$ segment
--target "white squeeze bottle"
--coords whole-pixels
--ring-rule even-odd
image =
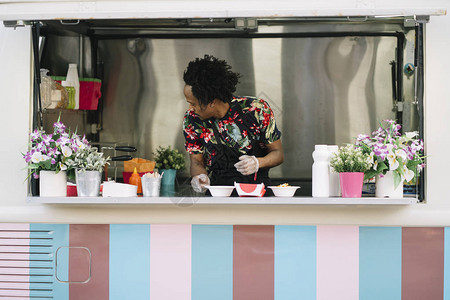
[[[327,145],[315,145],[315,150],[312,155],[314,160],[312,168],[312,197],[329,197],[329,162],[330,156]]]
[[[71,83],[69,84],[75,88],[75,105],[74,109],[78,110],[80,108],[79,107],[80,85],[79,80],[77,68],[77,64],[69,64],[69,68],[67,74],[66,81]]]
[[[340,184],[339,173],[335,172],[331,166],[330,167],[329,189],[329,196],[332,197],[339,197],[340,195]],[[328,149],[330,156],[330,160],[333,155],[333,154],[338,152],[338,146],[336,145],[328,145]]]

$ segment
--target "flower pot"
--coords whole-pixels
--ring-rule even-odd
[[[100,187],[101,181],[101,172],[97,171],[88,171],[76,170],[75,173],[76,182],[77,190],[77,195],[85,197],[94,197],[99,196]]]
[[[65,171],[60,171],[58,174],[54,171],[47,171],[41,170],[39,173],[39,189],[41,197],[66,197],[67,193],[67,175]]]
[[[364,177],[364,173],[362,172],[342,172],[344,173],[339,173],[341,190],[342,197],[347,198],[360,198],[362,195],[362,190]]]
[[[397,188],[394,187],[394,178],[393,171],[389,171],[384,175],[378,175],[376,176],[375,187],[376,187],[375,196],[379,198],[403,198],[403,181],[399,184]]]
[[[161,185],[173,185],[175,184],[176,170],[174,169],[163,169],[159,170],[160,174],[163,174],[161,180]]]

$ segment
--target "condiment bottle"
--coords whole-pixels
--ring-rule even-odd
[[[75,89],[75,104],[74,109],[77,110],[79,109],[80,88],[80,86],[77,68],[77,64],[69,64],[69,68],[67,73],[66,80],[68,82],[70,82],[70,86],[73,86]]]
[[[141,178],[137,172],[137,170],[135,166],[133,174],[131,175],[129,180],[129,184],[135,185],[139,188],[137,188],[137,192],[138,194],[142,194],[142,189]]]
[[[329,180],[329,196],[332,197],[339,197],[340,195],[340,184],[339,173],[335,172],[333,168],[330,165],[329,170],[330,177]],[[333,155],[333,154],[338,152],[338,146],[336,145],[328,145],[328,150],[330,155],[329,160]]]
[[[329,197],[329,160],[330,156],[327,145],[315,145],[315,150],[312,155],[314,160],[312,168],[312,197]]]

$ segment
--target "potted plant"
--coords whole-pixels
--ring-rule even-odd
[[[330,164],[334,171],[339,173],[340,182],[342,197],[346,197],[357,198],[362,196],[362,189],[364,178],[364,172],[371,168],[372,165],[370,155],[363,152],[362,148],[350,144],[346,146],[339,148],[339,150],[333,154],[330,160]]]
[[[165,147],[159,146],[154,154],[154,160],[156,163],[156,167],[162,175],[161,184],[164,185],[174,185],[176,173],[176,171],[185,168],[185,162],[184,155],[176,149],[172,149],[171,146]]]
[[[88,141],[75,133],[66,132],[66,126],[59,120],[53,124],[53,133],[47,133],[41,130],[34,130],[30,135],[30,150],[24,154],[22,154],[24,158],[31,175],[36,179],[39,178],[39,184],[40,196],[66,196],[67,190],[67,172],[73,171],[72,160],[78,150],[82,149],[88,146]]]
[[[364,152],[369,154],[374,166],[365,172],[365,178],[370,179],[376,176],[376,197],[403,197],[403,183],[413,181],[424,167],[423,142],[418,136],[418,132],[407,132],[403,134],[400,131],[402,126],[391,120],[384,120],[385,126],[381,123],[379,128],[373,132],[371,136],[360,134],[357,139],[356,145],[360,146]]]
[[[78,196],[98,196],[100,188],[101,180],[101,174],[103,170],[105,165],[109,163],[110,157],[105,158],[101,152],[98,152],[97,148],[92,146],[88,145],[76,153],[73,159],[70,163],[71,167],[75,169],[75,175],[77,188],[77,192]]]

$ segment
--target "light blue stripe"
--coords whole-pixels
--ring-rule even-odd
[[[445,227],[444,230],[444,296],[444,300],[450,300],[450,227]]]
[[[29,281],[37,283],[30,283],[30,296],[53,296],[53,299],[69,300],[69,285],[58,281],[55,277],[55,261],[58,248],[69,246],[69,225],[63,224],[30,224],[31,238],[30,245],[34,245],[30,249],[31,252],[47,252],[52,254],[31,254],[30,258],[42,259],[44,261],[30,261],[30,266],[37,268],[43,267],[49,268],[53,276],[31,276]],[[56,271],[59,279],[64,280],[68,280],[69,276],[69,257],[58,250],[58,265]],[[35,269],[32,274],[41,273],[47,273],[43,270]],[[51,245],[51,247],[34,247],[38,245]],[[39,291],[39,289],[49,289],[52,291]]]
[[[359,232],[359,300],[401,300],[401,262],[402,240],[401,227],[360,227]]]
[[[274,286],[275,300],[296,300],[300,299],[305,300],[316,300],[316,226],[275,226],[275,247]]]
[[[137,299],[150,299],[150,225],[122,225],[110,224],[110,241],[109,290],[110,300]]]
[[[191,297],[192,300],[232,300],[233,296],[233,226],[227,225],[192,225],[192,265],[191,284],[192,288]]]

